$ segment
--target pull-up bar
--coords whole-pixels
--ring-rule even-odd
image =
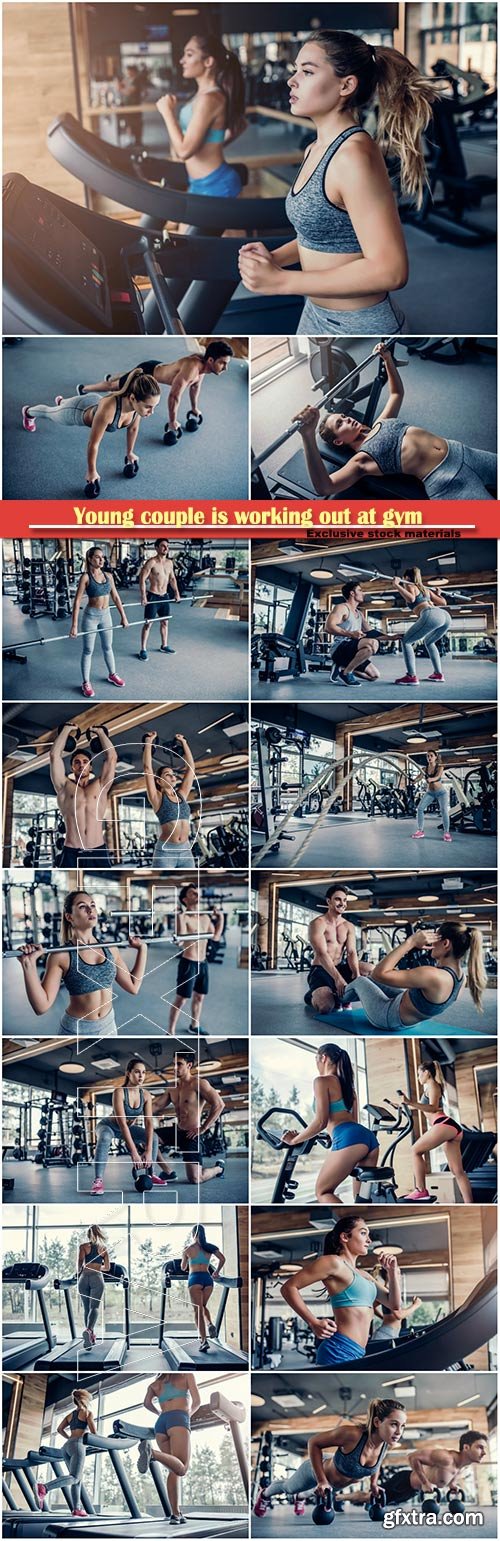
[[[381,357],[372,351],[350,371],[350,372],[334,385],[316,405],[320,411],[329,402],[332,397],[340,397],[343,393],[344,387],[366,367],[371,362]],[[299,425],[294,421],[288,428],[263,451],[257,456],[252,458],[252,469],[257,470],[269,457],[292,437],[295,433],[299,432]],[[387,339],[382,339],[382,346],[387,350],[398,341],[397,334]]]

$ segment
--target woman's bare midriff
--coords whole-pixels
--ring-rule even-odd
[[[212,174],[224,164],[224,158],[221,144],[210,144],[203,147],[202,152],[189,158],[185,163],[188,176],[190,180],[200,179]]]
[[[401,445],[401,469],[404,474],[413,475],[421,479],[427,476],[443,462],[448,452],[448,443],[446,439],[421,428],[409,425],[405,429]],[[379,428],[365,438],[362,448],[369,456],[371,444],[375,445]],[[412,616],[417,617],[426,600],[422,600],[422,606],[415,606],[412,611]]]
[[[112,1005],[112,990],[108,987],[75,997],[71,997],[66,1011],[66,1015],[76,1020],[84,1018],[93,1021],[98,1021],[108,1014]]]
[[[371,1308],[342,1307],[335,1308],[334,1296],[330,1295],[333,1311],[338,1332],[343,1334],[364,1348],[368,1340],[371,1321],[373,1313]]]
[[[186,819],[175,823],[167,823],[161,827],[160,838],[163,842],[168,842],[172,845],[186,843],[189,837],[189,823]]]
[[[300,264],[303,271],[324,271],[330,274],[337,269],[362,259],[364,253],[334,254],[316,251],[303,247],[299,242],[298,247]],[[311,299],[313,304],[328,311],[333,310],[347,311],[362,310],[379,303],[386,299],[388,291],[381,291],[363,296],[331,296],[325,297],[315,296]]]
[[[88,606],[93,609],[97,609],[102,610],[109,609],[109,596],[107,595],[97,598],[88,600]]]

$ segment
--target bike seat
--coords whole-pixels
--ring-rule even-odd
[[[377,1167],[368,1165],[358,1164],[353,1170],[353,1174],[357,1179],[362,1181],[366,1178],[372,1178],[376,1181],[383,1181],[388,1182],[394,1180],[394,1170],[391,1166],[383,1167]]]

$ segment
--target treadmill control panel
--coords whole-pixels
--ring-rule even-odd
[[[111,328],[112,322],[110,295],[105,258],[98,248],[45,192],[18,175],[4,178],[3,195],[5,238],[21,257],[31,258],[36,270],[38,289],[43,288],[45,278],[48,288],[62,290],[77,302],[86,319]]]

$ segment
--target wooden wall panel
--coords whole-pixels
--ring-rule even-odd
[[[47,128],[57,115],[65,111],[76,113],[68,3],[51,4],[35,0],[35,3],[6,3],[3,7],[3,40],[4,62],[3,117],[4,129],[3,172],[17,172],[80,205],[85,204],[81,184],[53,160],[46,143]]]

